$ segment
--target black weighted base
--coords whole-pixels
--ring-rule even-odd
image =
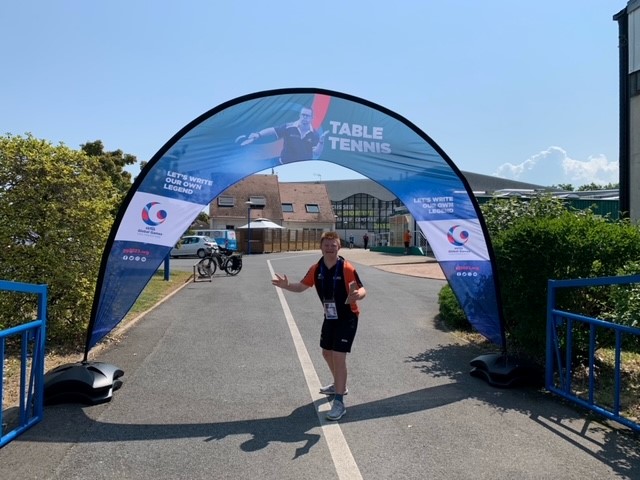
[[[469,363],[473,367],[470,373],[472,376],[486,380],[491,386],[502,388],[509,388],[518,386],[529,385],[539,386],[542,381],[542,375],[540,369],[528,363],[513,357],[500,353],[496,353],[478,356]]]
[[[80,403],[93,405],[107,402],[111,400],[113,392],[121,387],[122,383],[119,379],[125,372],[114,365],[98,362],[80,362],[60,366],[46,373],[44,379],[44,405],[50,405],[64,403]]]

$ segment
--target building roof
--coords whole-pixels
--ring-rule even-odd
[[[251,218],[266,217],[281,225],[283,220],[280,196],[280,189],[277,175],[251,175],[226,190],[215,200],[210,204],[209,217],[221,220],[225,218],[229,220],[227,224],[234,223],[239,224],[246,223],[249,205],[245,203],[254,197],[263,197],[265,205],[263,209],[256,209],[251,212]],[[220,206],[220,197],[233,198],[233,204],[229,206]]]
[[[329,223],[333,223],[335,219],[333,210],[326,186],[321,183],[280,183],[280,196],[282,204],[292,204],[293,208],[293,212],[282,212],[283,220],[288,222]],[[319,213],[307,212],[306,204],[317,204],[319,208]]]
[[[323,181],[331,201],[341,201],[355,194],[362,193],[370,195],[383,201],[394,201],[397,197],[386,189],[368,178],[365,179],[353,179],[329,181]],[[306,182],[304,183],[311,184]]]
[[[527,189],[539,191],[550,190],[550,188],[545,186],[512,180],[499,177],[468,172],[461,172],[474,192],[484,192],[490,194],[493,192],[500,190],[513,189]]]
[[[341,201],[355,194],[362,193],[370,195],[384,201],[393,201],[398,197],[372,180],[366,178],[364,179],[354,179],[325,181],[321,182],[326,186],[331,201]],[[480,192],[490,194],[495,191],[509,189],[534,190],[538,191],[547,190],[548,188],[544,186],[522,182],[491,176],[468,172],[462,172],[473,192]],[[309,185],[319,182],[302,182]]]
[[[237,220],[246,219],[248,206],[245,202],[254,197],[264,197],[265,207],[259,212],[253,212],[252,218],[267,217],[280,224],[284,221],[330,222],[334,220],[331,202],[341,201],[355,194],[367,194],[383,201],[394,201],[397,197],[387,189],[367,178],[326,181],[320,182],[279,182],[277,175],[250,175],[231,187],[219,196],[233,199],[232,206],[221,206],[219,201],[212,202],[210,209],[210,217],[220,219],[225,218]],[[545,190],[543,186],[468,172],[462,172],[474,192],[490,194],[503,190]],[[307,213],[305,204],[319,204],[320,214]],[[292,203],[294,208],[293,212],[282,212],[281,203]]]
[[[285,222],[292,223],[324,224],[335,222],[334,213],[331,202],[340,202],[355,194],[367,194],[383,201],[394,201],[398,197],[370,179],[353,179],[318,182],[279,182],[277,175],[251,175],[229,188],[210,205],[210,217],[218,223],[237,226],[246,223],[248,211],[247,201],[251,199],[263,200],[265,205],[263,209],[251,210],[251,218],[268,218],[281,225]],[[604,199],[617,198],[617,190],[607,190],[591,192],[564,192],[539,185],[505,179],[497,177],[467,172],[462,173],[476,196],[528,196],[542,191],[546,191],[563,198],[597,198]],[[228,201],[232,199],[231,206],[220,206],[220,197],[225,197]],[[292,204],[293,212],[282,212],[282,204]],[[318,205],[319,212],[315,213],[305,208],[311,204]]]

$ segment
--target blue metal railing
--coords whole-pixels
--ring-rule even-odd
[[[621,414],[621,355],[623,334],[640,336],[640,329],[631,327],[556,309],[557,290],[561,288],[591,287],[640,283],[640,275],[564,280],[548,280],[547,316],[546,357],[545,386],[547,390],[579,405],[626,426],[636,431],[640,431],[640,424]],[[613,332],[615,337],[614,358],[614,386],[613,397],[610,407],[596,400],[595,369],[596,328],[606,329]],[[573,333],[576,323],[589,325],[588,374],[588,391],[585,398],[576,394],[572,387],[573,370],[572,366],[573,348]],[[564,359],[558,334],[563,326],[565,343]],[[554,383],[554,376],[558,379]]]
[[[20,372],[18,418],[13,429],[5,433],[4,409],[0,407],[0,447],[2,447],[31,427],[43,419],[44,364],[46,325],[47,286],[5,281],[0,280],[0,290],[19,293],[36,294],[38,299],[36,320],[14,327],[0,331],[0,405],[4,405],[4,389],[6,350],[6,339],[15,336],[20,336]]]

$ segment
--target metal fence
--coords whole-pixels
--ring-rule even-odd
[[[0,358],[2,362],[0,385],[0,399],[2,406],[0,413],[0,447],[5,445],[31,427],[43,419],[44,363],[46,324],[47,286],[4,281],[0,281],[0,291],[5,291],[11,294],[36,294],[37,304],[34,314],[36,320],[0,331]],[[17,407],[5,401],[8,393],[5,389],[5,380],[9,366],[9,357],[19,357],[19,384],[17,392]]]
[[[640,431],[640,425],[636,420],[627,417],[621,412],[622,408],[621,392],[622,386],[622,370],[623,338],[630,335],[640,339],[640,329],[556,309],[558,290],[564,288],[582,288],[640,283],[640,275],[630,276],[548,281],[546,356],[545,386],[547,390],[605,417],[616,421],[636,431]],[[597,380],[596,369],[597,334],[613,336],[614,341],[613,354],[613,385],[611,389],[604,389]],[[585,340],[588,330],[588,351],[586,357],[586,370],[582,376],[584,381],[580,381],[580,388],[577,388],[575,374],[577,368],[585,368],[575,363],[576,352],[573,338],[578,334],[585,334]],[[611,390],[606,393],[601,390]]]
[[[315,250],[320,249],[320,239],[324,229],[306,229],[302,230],[284,229],[252,229],[250,242],[251,246],[251,253],[255,254],[260,253],[272,253],[292,251]],[[247,234],[247,230],[237,230],[238,250],[244,253],[248,253]]]

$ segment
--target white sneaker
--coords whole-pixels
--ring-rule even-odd
[[[336,394],[335,385],[331,384],[320,388],[319,392],[320,394],[329,395],[334,395]],[[346,388],[345,391],[344,395],[348,395],[348,388]]]
[[[327,413],[326,418],[332,421],[336,421],[342,418],[346,413],[346,408],[343,402],[336,400],[334,400],[331,410]]]

